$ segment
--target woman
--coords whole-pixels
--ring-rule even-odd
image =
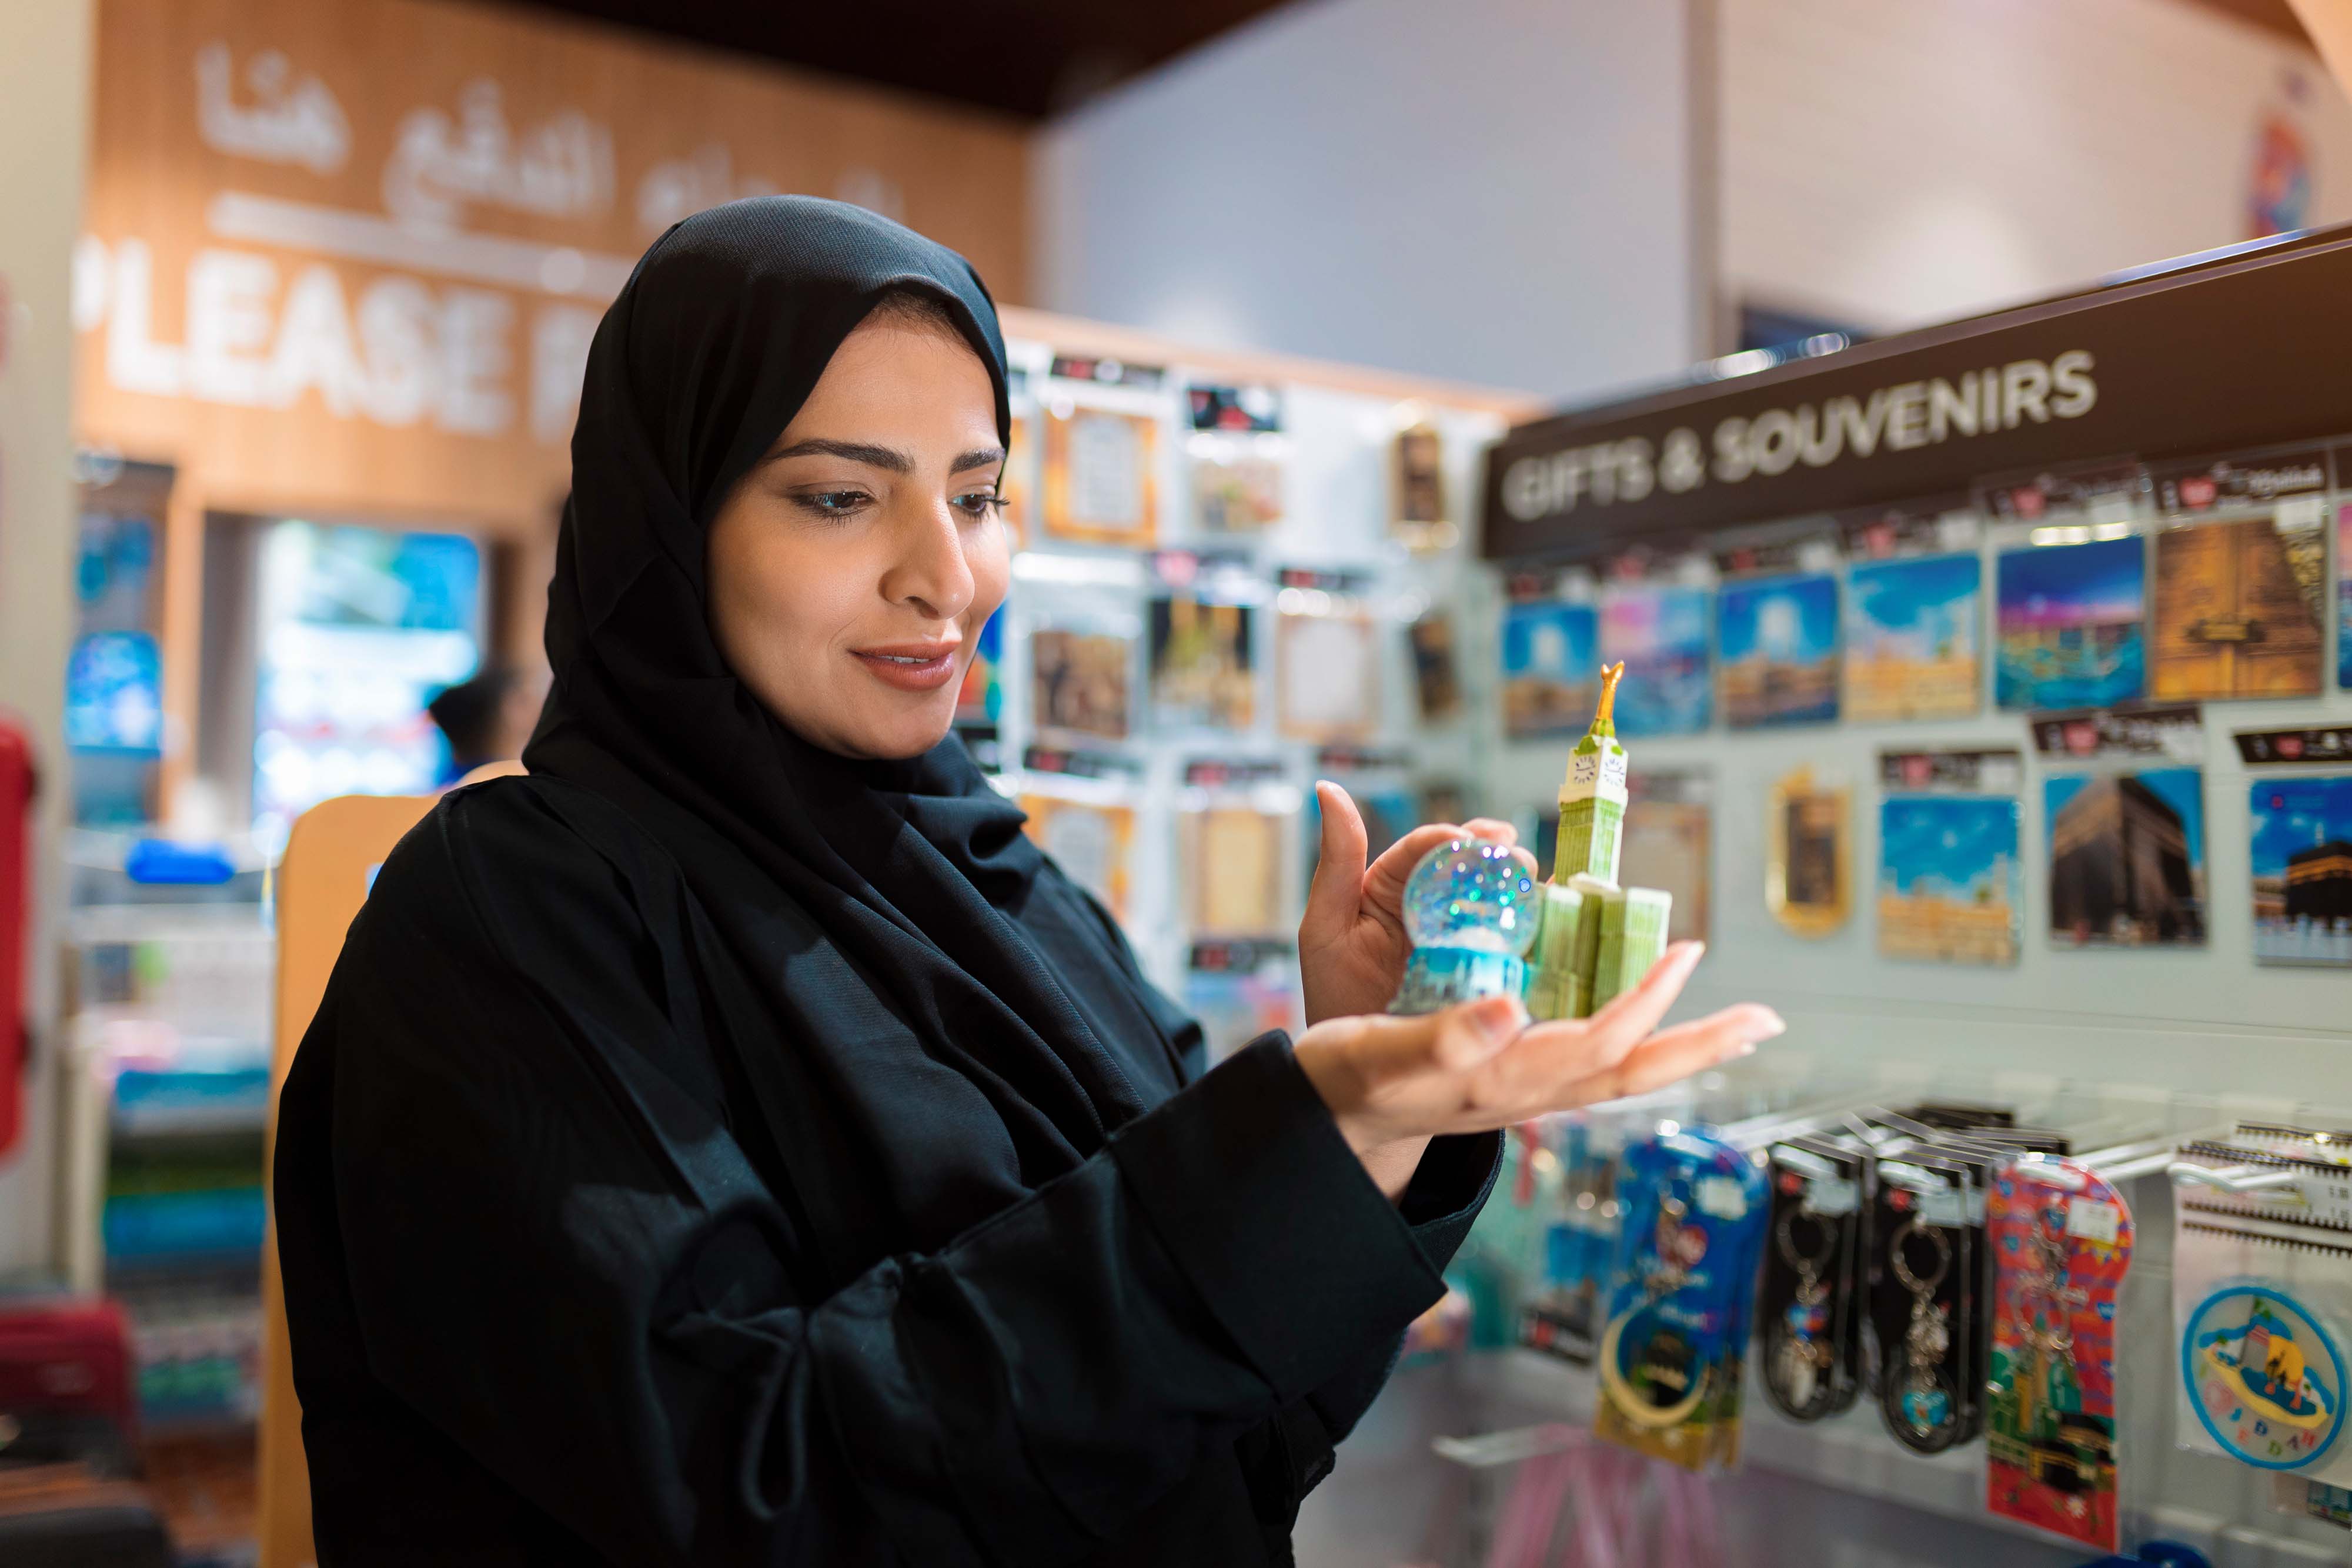
[[[546,637],[556,682],[526,758],[532,772],[451,794],[384,863],[284,1089],[276,1176],[278,1233],[321,1563],[1241,1563],[1284,1561],[1298,1500],[1370,1398],[1486,1189],[1507,1122],[1688,1073],[1778,1029],[1763,1009],[1741,1009],[1643,1042],[1696,960],[1685,948],[1601,1020],[1531,1028],[1508,999],[1421,1019],[1378,1018],[1405,956],[1395,904],[1412,859],[1456,830],[1425,827],[1367,869],[1361,824],[1343,793],[1325,788],[1323,857],[1300,936],[1309,1029],[1295,1046],[1270,1035],[1203,1075],[1200,1030],[1143,980],[1111,920],[1035,851],[948,730],[961,670],[1009,576],[995,497],[1008,428],[1004,357],[990,298],[961,258],[866,212],[814,200],[768,197],[693,217],[655,245],[602,323],[587,371]]]

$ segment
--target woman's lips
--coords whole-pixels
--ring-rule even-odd
[[[885,684],[908,691],[926,692],[938,689],[955,678],[957,643],[911,643],[856,650],[852,653],[867,670]]]

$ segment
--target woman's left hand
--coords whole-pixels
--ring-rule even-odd
[[[1368,837],[1360,815],[1345,789],[1325,780],[1316,786],[1321,821],[1320,852],[1297,936],[1305,1017],[1310,1026],[1330,1018],[1385,1012],[1399,986],[1412,946],[1401,916],[1402,894],[1410,873],[1427,852],[1453,839],[1473,836],[1507,846],[1516,845],[1516,831],[1508,822],[1479,818],[1464,824],[1429,824],[1406,834],[1367,867]],[[1533,859],[1519,852],[1534,875]]]

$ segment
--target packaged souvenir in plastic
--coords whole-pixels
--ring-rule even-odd
[[[1594,1431],[1612,1441],[1696,1471],[1736,1463],[1738,1448],[1741,1376],[1758,1255],[1769,1216],[1763,1177],[1743,1152],[1706,1134],[1678,1130],[1633,1143],[1622,1156],[1617,1187],[1622,1218],[1613,1265],[1610,1303],[1597,1354],[1601,1389]]]
[[[2352,1487],[2352,1438],[2346,1438],[2347,1351],[2352,1340],[2352,1163],[2347,1160],[2339,1134],[2322,1137],[2287,1128],[2242,1126],[2228,1140],[2188,1145],[2180,1151],[2174,1261],[2174,1324],[2179,1338],[2179,1438],[2184,1446],[2327,1486]],[[2200,1182],[2200,1168],[2219,1174]]]
[[[1967,1172],[1931,1152],[1905,1148],[1899,1157],[1880,1157],[1871,1229],[1874,1253],[1871,1313],[1878,1351],[1880,1408],[1890,1433],[1906,1447],[1924,1453],[1937,1453],[1962,1441],[1969,1433],[1973,1354],[1976,1260]]]
[[[1759,1288],[1758,1313],[1761,1327],[1762,1387],[1772,1405],[1790,1419],[1810,1422],[1852,1406],[1860,1380],[1861,1267],[1864,1250],[1863,1156],[1821,1138],[1797,1137],[1772,1145],[1768,1176],[1772,1207]]]
[[[2110,1552],[2118,1546],[2116,1329],[2119,1294],[2136,1239],[2128,1207],[2111,1182],[2072,1161],[2030,1155],[1995,1174],[1987,1207],[1987,1238],[1996,1269],[1990,1315],[1991,1352],[1987,1390],[1988,1500],[1992,1511]]]

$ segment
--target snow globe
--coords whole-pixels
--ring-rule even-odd
[[[1402,896],[1402,919],[1414,946],[1391,1012],[1419,1015],[1488,995],[1522,993],[1527,980],[1525,956],[1537,936],[1543,894],[1527,860],[1513,848],[1467,837],[1442,844],[1424,856],[1410,875]]]

